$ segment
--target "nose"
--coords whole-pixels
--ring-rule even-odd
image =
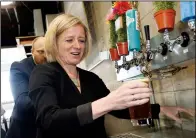
[[[81,46],[78,40],[75,40],[75,42],[74,47],[78,49],[82,48],[81,47]]]

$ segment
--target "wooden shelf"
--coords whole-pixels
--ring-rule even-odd
[[[32,47],[32,44],[25,44],[22,46],[27,47]]]
[[[26,53],[26,55],[32,55],[32,53]]]
[[[40,37],[38,36],[22,36],[20,37],[14,37],[17,39],[29,39],[30,38],[35,39],[36,37]]]
[[[27,58],[28,57],[32,55],[31,50],[33,40],[37,37],[39,36],[22,36],[20,37],[16,37],[17,45],[23,46],[25,50]]]
[[[17,45],[30,46],[32,46],[32,43],[35,38],[39,36],[22,36],[20,37],[15,37],[16,41],[17,41]]]

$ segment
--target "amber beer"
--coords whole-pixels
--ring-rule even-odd
[[[148,101],[148,102],[142,105],[131,107],[130,106],[129,111],[131,119],[136,120],[140,120],[144,119],[151,118],[151,114],[150,101]],[[149,79],[147,78],[143,78],[145,79],[140,79],[138,80],[146,83],[149,84]]]

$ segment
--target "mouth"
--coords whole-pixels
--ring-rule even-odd
[[[72,55],[76,56],[80,55],[80,52],[71,52]]]

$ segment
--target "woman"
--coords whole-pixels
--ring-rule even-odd
[[[138,81],[131,81],[123,85],[116,90],[110,93],[110,92],[102,81],[98,76],[91,72],[86,71],[76,67],[87,55],[90,47],[90,43],[91,39],[88,30],[80,20],[72,15],[62,14],[55,18],[51,23],[45,35],[45,50],[48,63],[43,65],[38,65],[31,75],[30,82],[30,96],[37,112],[38,138],[71,138],[75,137],[94,138],[107,138],[104,126],[104,115],[108,113],[121,118],[129,118],[129,114],[127,108],[130,107],[143,104],[149,101],[151,91],[146,83]]]

